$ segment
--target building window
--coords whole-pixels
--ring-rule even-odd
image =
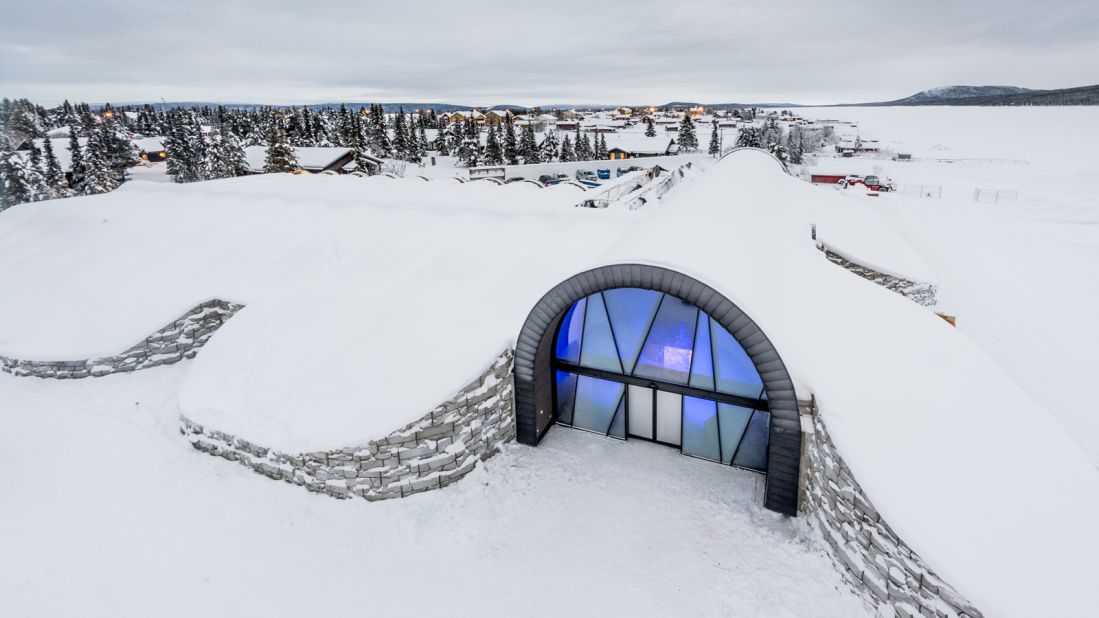
[[[679,448],[684,454],[757,471],[766,471],[770,415],[763,384],[751,358],[729,332],[697,307],[670,294],[637,288],[616,288],[593,294],[574,303],[567,311],[556,334],[554,359],[556,421],[561,424],[622,439],[637,438],[655,441]]]

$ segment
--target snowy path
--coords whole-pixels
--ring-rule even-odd
[[[759,507],[749,496],[758,489],[759,476],[680,456],[671,449],[638,442],[620,443],[578,432],[555,429],[541,448],[512,447],[454,487],[404,500],[376,503],[335,501],[257,476],[241,467],[194,451],[175,431],[175,392],[190,363],[138,373],[69,383],[0,376],[2,477],[0,488],[0,604],[10,616],[320,615],[351,609],[382,615],[411,611],[424,615],[853,616],[869,613],[845,587],[802,520],[786,520]]]

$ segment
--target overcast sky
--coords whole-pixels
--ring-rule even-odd
[[[26,97],[47,105],[66,99],[95,102],[182,101],[305,103],[340,101],[427,101],[480,105],[578,103],[658,104],[670,101],[831,103],[897,99],[930,87],[954,84],[999,84],[1048,89],[1099,83],[1099,0],[924,0],[740,1],[558,0],[550,2],[469,2],[422,0],[403,2],[312,2],[276,0],[0,0],[0,97]]]

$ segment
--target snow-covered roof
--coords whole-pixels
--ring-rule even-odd
[[[133,144],[143,152],[158,152],[164,150],[164,137],[148,137],[138,138],[131,140]]]
[[[310,171],[317,171],[324,170],[351,153],[351,148],[333,147],[293,147],[301,168]],[[264,171],[267,146],[250,146],[245,148],[245,155],[249,170],[255,173]]]
[[[71,154],[69,148],[70,138],[67,137],[49,138],[52,148],[61,168],[65,172],[70,172],[72,168]],[[77,140],[82,151],[86,149],[88,141],[87,137],[79,137]],[[45,139],[39,138],[33,141],[40,151],[43,150]]]
[[[196,421],[287,452],[329,449],[379,437],[423,414],[472,379],[502,348],[513,345],[527,314],[548,289],[579,272],[601,265],[637,262],[672,268],[708,284],[746,312],[771,339],[804,396],[815,395],[833,440],[884,519],[946,580],[988,613],[1012,617],[1074,613],[1090,604],[1099,540],[1099,488],[1094,467],[1058,423],[971,340],[924,308],[826,261],[808,236],[809,223],[818,223],[820,234],[878,235],[879,261],[890,262],[889,246],[906,242],[886,213],[790,177],[766,154],[740,150],[685,181],[658,205],[636,211],[577,209],[567,191],[480,182],[459,184],[408,179],[272,175],[187,184],[128,183],[111,194],[13,206],[0,217],[0,286],[18,303],[0,303],[0,353],[15,357],[59,360],[117,353],[209,297],[245,303],[192,362],[179,400],[183,413]]]
[[[608,150],[619,150],[629,153],[652,155],[669,153],[673,151],[674,139],[666,136],[646,137],[642,134],[608,134],[604,136]]]

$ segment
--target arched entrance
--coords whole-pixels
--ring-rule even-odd
[[[647,265],[629,264],[603,267],[582,273],[561,283],[543,297],[529,315],[517,342],[515,364],[517,439],[534,446],[554,422],[621,438],[634,437],[676,446],[686,454],[767,473],[765,506],[779,512],[796,515],[800,453],[800,424],[794,387],[781,359],[763,332],[735,305],[708,286],[675,271]]]

